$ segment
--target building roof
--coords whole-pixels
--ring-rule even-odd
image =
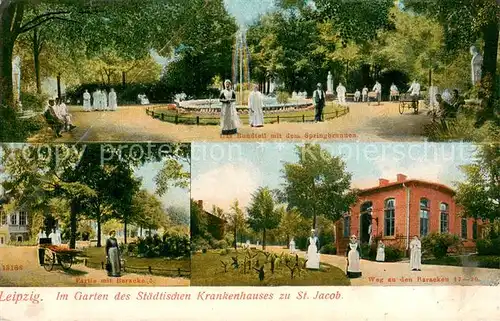
[[[428,186],[432,188],[437,189],[455,196],[455,191],[451,188],[443,184],[423,180],[415,179],[410,179],[400,182],[389,182],[383,185],[381,185],[364,189],[360,189],[359,194],[361,196],[375,193],[381,191],[390,189],[399,188],[403,187],[403,185],[421,185]]]

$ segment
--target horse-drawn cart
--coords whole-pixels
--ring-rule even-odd
[[[54,265],[58,264],[66,271],[70,269],[72,265],[75,261],[75,257],[81,254],[81,251],[73,249],[68,248],[63,246],[50,245],[41,246],[45,249],[44,261],[43,265],[46,271],[50,271],[53,269]]]

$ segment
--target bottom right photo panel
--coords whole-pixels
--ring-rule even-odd
[[[451,143],[270,143],[193,143],[191,157],[191,200],[192,286],[459,286],[498,285],[500,280],[500,181],[500,147],[495,144]],[[320,292],[311,295],[322,296]]]

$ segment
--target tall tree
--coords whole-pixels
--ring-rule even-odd
[[[243,211],[240,207],[238,200],[234,200],[230,207],[230,211],[228,219],[228,227],[234,234],[234,247],[237,251],[237,241],[239,235],[244,233],[246,229],[246,219]]]
[[[271,190],[266,187],[260,187],[252,196],[251,203],[247,209],[249,226],[256,232],[262,232],[262,242],[263,248],[265,251],[266,241],[266,232],[277,227],[281,218],[281,212],[275,209],[275,204]]]
[[[350,189],[351,181],[351,174],[347,172],[345,162],[339,157],[333,156],[323,149],[317,144],[306,144],[296,148],[299,159],[297,163],[285,163],[283,171],[286,183],[284,185],[288,203],[290,208],[297,208],[304,216],[313,218],[313,228],[316,228],[316,216],[322,215],[336,221],[342,217],[356,201],[356,194]]]
[[[497,0],[448,0],[424,2],[417,0],[405,0],[403,3],[408,9],[418,13],[424,14],[437,20],[444,26],[446,43],[448,51],[467,50],[481,38],[484,44],[483,49],[483,60],[481,88],[480,96],[484,101],[482,112],[478,114],[478,124],[481,124],[490,119],[494,119],[496,111],[498,112],[496,102],[498,98],[498,91],[496,86],[497,80],[497,67],[499,36],[499,20],[500,8]]]
[[[478,147],[477,159],[471,164],[462,166],[462,170],[466,177],[466,180],[457,184],[457,193],[456,198],[457,202],[463,209],[463,216],[472,218],[492,221],[496,221],[500,220],[500,145],[497,143],[483,144]]]
[[[303,237],[307,237],[309,233],[309,228],[305,228],[310,223],[306,223],[304,218],[297,209],[288,210],[284,207],[277,208],[281,213],[281,220],[279,224],[279,232],[284,239],[288,246],[291,239],[303,236]]]

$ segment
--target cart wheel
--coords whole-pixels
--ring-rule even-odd
[[[399,105],[399,113],[402,115],[404,112],[405,103],[404,102],[400,102]]]
[[[62,268],[66,271],[70,269],[72,265],[73,261],[73,260],[72,256],[68,255],[58,255],[57,257]]]
[[[54,263],[54,259],[51,252],[45,251],[44,261],[44,265],[43,265],[45,270],[49,272],[53,269]]]

